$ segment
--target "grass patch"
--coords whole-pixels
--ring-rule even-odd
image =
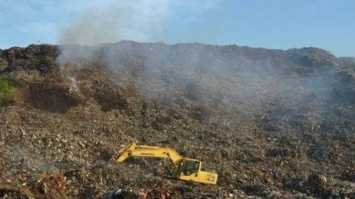
[[[8,80],[0,78],[0,107],[1,107],[5,106],[14,101],[15,92],[16,90],[15,88]]]

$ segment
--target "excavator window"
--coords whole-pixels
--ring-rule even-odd
[[[180,170],[179,168],[180,172],[181,172],[185,175],[189,175],[193,174],[198,173],[200,165],[200,162],[199,161],[189,160],[182,160],[182,162],[180,164]]]

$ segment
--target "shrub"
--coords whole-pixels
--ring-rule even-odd
[[[0,78],[0,107],[2,107],[12,102],[15,94],[15,88],[8,80]]]

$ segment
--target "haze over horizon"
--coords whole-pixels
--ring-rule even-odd
[[[103,43],[112,43],[124,40],[132,40],[140,42],[163,42],[168,44],[197,42],[206,44],[247,46],[274,49],[284,49],[308,47],[317,47],[328,51],[337,56],[350,56],[355,57],[355,37],[353,33],[355,32],[353,8],[355,7],[355,1],[309,0],[292,0],[287,2],[280,0],[267,1],[257,0],[244,1],[238,0],[198,0],[194,1],[182,0],[177,1],[161,0],[133,0],[129,1],[117,0],[89,1],[79,0],[73,1],[65,0],[58,2],[50,1],[28,0],[9,1],[1,0],[0,9],[0,48],[4,49],[16,46],[25,47],[31,44],[70,44],[74,43],[92,45]]]

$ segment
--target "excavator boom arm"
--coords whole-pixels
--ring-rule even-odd
[[[125,160],[130,156],[149,157],[166,158],[171,159],[175,166],[182,158],[175,150],[168,148],[155,147],[142,145],[138,145],[137,146],[135,142],[131,143],[121,150],[120,150],[118,155],[116,159],[117,162],[122,162]]]

